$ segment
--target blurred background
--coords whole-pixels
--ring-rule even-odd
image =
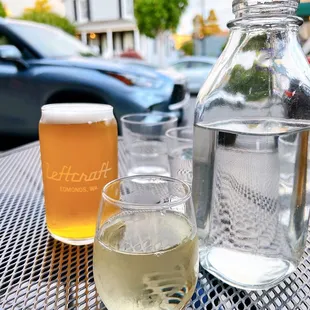
[[[162,111],[178,115],[180,125],[193,123],[196,95],[225,46],[230,32],[225,24],[233,18],[232,9],[232,0],[168,0],[113,0],[1,0],[0,6],[0,117],[1,150],[10,148],[38,139],[37,126],[40,116],[40,108],[43,104],[70,102],[85,102],[104,103],[113,105],[117,120],[126,113]],[[310,55],[310,1],[301,1],[297,14],[305,21],[300,30],[300,41],[306,55]]]
[[[54,13],[66,18],[72,23],[71,28],[59,22],[58,26],[63,26],[65,30],[77,36],[81,41],[90,46],[104,57],[118,56],[129,50],[136,50],[145,60],[157,65],[166,65],[184,54],[195,55],[218,56],[228,35],[227,22],[233,18],[231,11],[232,0],[226,0],[216,1],[202,0],[174,1],[184,6],[175,25],[167,25],[167,29],[162,29],[162,36],[155,28],[153,33],[148,33],[148,27],[152,27],[156,18],[156,12],[150,16],[136,16],[145,19],[145,23],[136,21],[134,11],[134,0],[2,0],[6,15],[12,18],[32,19],[36,21],[40,20],[40,14],[47,13]],[[196,44],[206,37],[215,37],[211,42],[216,42],[209,51],[208,44]],[[135,1],[141,5],[149,5],[156,11],[152,1]],[[40,21],[54,24],[52,18],[44,20],[42,16]],[[30,12],[35,12],[37,16],[30,16]],[[160,58],[161,51],[164,57]]]

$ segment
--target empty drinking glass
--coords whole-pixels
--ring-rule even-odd
[[[191,198],[191,189],[186,183],[172,178],[157,176],[133,176],[115,180],[106,185],[102,193],[103,198],[98,217],[96,235],[94,245],[94,275],[97,291],[108,309],[113,310],[133,309],[140,310],[155,310],[159,309],[174,310],[183,309],[190,300],[195,289],[198,275],[198,245],[195,215]]]
[[[171,176],[190,184],[192,183],[192,166],[193,144],[193,127],[181,127],[177,128],[169,129],[166,133],[166,138],[171,172]]]
[[[127,176],[138,175],[147,175],[151,174],[155,175],[170,176],[170,171],[167,148],[165,140],[165,132],[169,129],[173,128],[177,126],[177,118],[167,113],[143,113],[139,114],[132,114],[126,115],[121,118],[122,128],[126,151],[127,159]]]

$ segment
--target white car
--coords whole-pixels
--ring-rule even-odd
[[[212,57],[194,56],[185,57],[171,64],[170,67],[177,71],[181,73],[186,77],[188,85],[189,91],[194,94],[197,94],[204,83],[217,59]]]

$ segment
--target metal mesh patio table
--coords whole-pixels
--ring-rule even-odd
[[[72,309],[76,310],[85,309],[106,309],[97,295],[92,270],[92,245],[79,247],[67,245],[57,241],[50,237],[45,226],[45,215],[40,161],[39,144],[36,142],[1,154],[0,159],[0,310]],[[202,269],[200,271],[198,285],[188,309],[213,309],[226,310],[248,309],[252,310],[261,309],[310,309],[310,245],[309,240],[302,262],[297,271],[277,286],[267,291],[246,292],[226,285]],[[125,170],[125,155],[121,139],[119,145],[119,156],[120,174],[123,175]]]

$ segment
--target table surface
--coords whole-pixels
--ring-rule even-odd
[[[53,239],[46,230],[40,160],[39,146],[37,142],[1,154],[0,159],[0,310],[67,309],[81,310],[106,309],[100,301],[95,288],[92,267],[92,245],[79,247],[64,244]],[[247,292],[228,286],[203,270],[200,270],[198,285],[188,309],[216,309],[225,310],[248,309],[252,310],[261,309],[310,309],[310,244],[308,240],[304,257],[297,271],[277,286],[267,291]],[[119,155],[120,174],[123,175],[125,170],[125,159],[123,146],[120,140]]]

